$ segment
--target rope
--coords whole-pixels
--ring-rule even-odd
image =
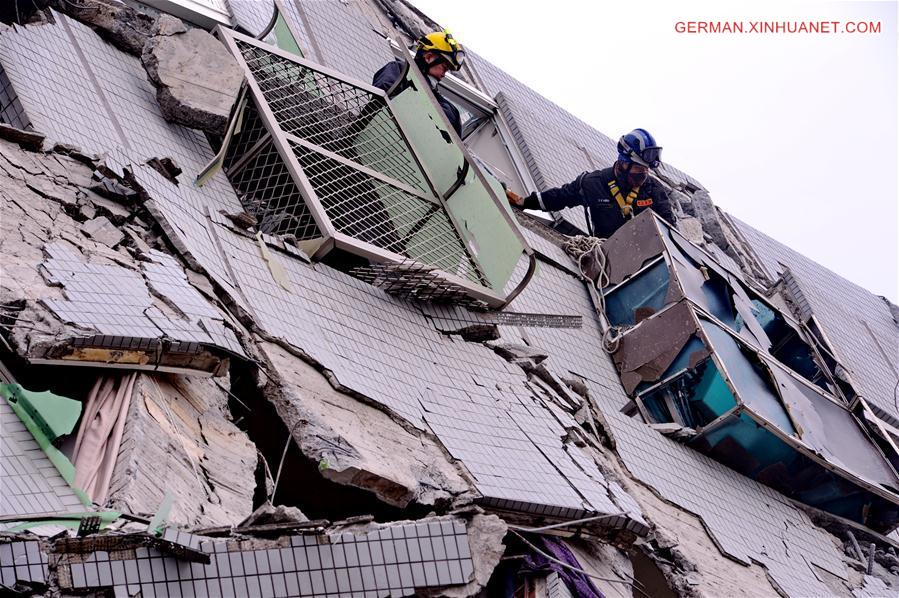
[[[596,288],[600,308],[604,315],[606,311],[605,300],[602,290],[608,286],[610,282],[607,259],[606,255],[602,248],[605,239],[578,235],[578,236],[570,237],[564,246],[564,250],[576,260],[583,278]],[[625,330],[619,326],[609,326],[603,331],[602,344],[604,350],[609,354],[613,354],[618,350],[621,336]],[[584,260],[589,256],[595,258],[598,263],[598,274],[595,280],[588,275]]]

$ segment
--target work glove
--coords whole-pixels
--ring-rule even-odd
[[[505,190],[507,198],[511,205],[519,208],[523,206],[524,199],[513,191],[508,189]]]

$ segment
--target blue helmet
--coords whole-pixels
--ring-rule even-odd
[[[625,163],[636,163],[651,168],[658,168],[661,164],[660,156],[662,148],[658,146],[655,139],[649,132],[642,128],[638,128],[622,136],[619,140],[617,148],[619,153],[618,160]]]

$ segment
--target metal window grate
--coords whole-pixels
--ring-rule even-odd
[[[483,278],[468,254],[458,234],[440,204],[423,199],[329,157],[292,142],[292,148],[328,216],[336,230],[376,246],[433,266],[480,284],[484,284]]]
[[[462,297],[494,307],[503,305],[517,294],[534,272],[535,258],[508,218],[499,197],[464,153],[451,162],[423,150],[453,142],[427,109],[394,102],[382,90],[220,26],[216,31],[244,69],[249,93],[240,128],[232,135],[224,160],[225,170],[240,195],[246,210],[258,219],[260,230],[275,235],[294,234],[298,240],[317,240],[308,246],[314,259],[320,259],[332,251],[344,251],[368,260],[379,273],[379,280],[390,279],[391,289],[421,298],[454,301]],[[467,160],[474,172],[452,204],[437,190],[436,175],[458,177],[459,159]],[[519,250],[531,264],[521,282],[505,295],[507,262],[520,259]],[[418,97],[426,83],[408,81],[404,91]],[[423,271],[394,270],[392,266],[412,263],[422,265]],[[504,228],[499,236],[494,235],[492,224]]]
[[[270,137],[266,140],[267,133],[253,103],[248,103],[244,116],[244,124],[240,133],[232,139],[225,161],[225,169],[240,198],[245,210],[257,219],[259,230],[265,233],[276,235],[294,235],[299,240],[309,240],[322,236],[305,201],[273,143]]]
[[[237,45],[277,122],[282,130],[347,159],[391,177],[424,193],[429,192],[425,180],[384,99],[366,90],[284,58],[253,45],[237,40]]]
[[[234,168],[239,164],[240,159],[246,156],[254,147],[259,140],[268,135],[267,131],[256,107],[252,101],[248,101],[242,112],[240,130],[235,133],[230,142],[224,160],[225,169]]]

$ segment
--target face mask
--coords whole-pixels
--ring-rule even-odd
[[[648,176],[648,172],[636,173],[629,172],[626,174],[628,183],[631,188],[635,187],[640,186],[647,180]]]
[[[632,188],[642,185],[648,177],[648,172],[636,173],[632,172],[631,164],[616,163],[615,168],[615,173],[616,177],[627,182],[628,186]]]

